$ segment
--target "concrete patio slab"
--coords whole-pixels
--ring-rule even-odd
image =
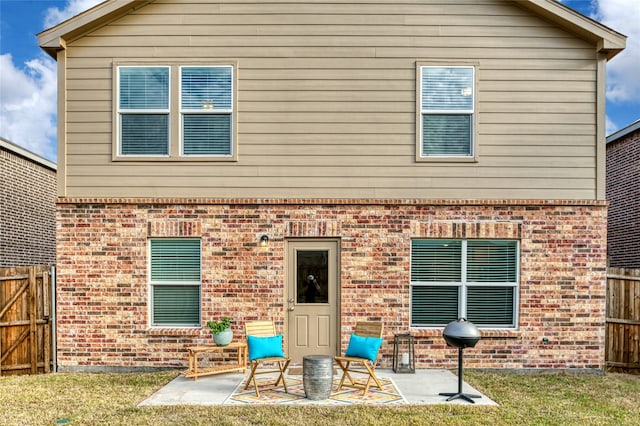
[[[138,406],[191,405],[222,405],[242,381],[246,375],[239,373],[226,373],[217,375],[201,377],[196,381],[184,377],[180,375],[147,399],[141,402]],[[487,405],[498,406],[495,402],[466,383],[462,383],[464,393],[480,394],[481,398],[474,399],[475,404],[471,404],[460,399],[448,402],[445,397],[439,395],[440,392],[456,392],[458,388],[458,377],[448,370],[417,370],[415,374],[396,374],[391,370],[379,369],[375,371],[379,377],[392,379],[408,404],[446,404]],[[318,401],[313,402],[318,406]]]

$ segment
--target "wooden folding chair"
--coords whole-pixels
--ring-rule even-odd
[[[276,388],[281,381],[285,391],[288,393],[285,377],[285,373],[290,362],[290,358],[283,356],[268,356],[250,360],[250,375],[244,390],[247,390],[252,382],[256,393],[259,398],[259,389],[256,380],[256,376],[261,374],[278,373],[278,377],[274,385]],[[247,337],[249,346],[249,353],[251,356],[252,350],[251,344],[247,336],[264,337],[272,337],[277,336],[274,321],[254,321],[245,323],[245,333]],[[278,366],[270,369],[262,370],[257,370],[264,364],[274,364]]]
[[[379,348],[375,353],[374,359],[351,356],[336,356],[334,359],[343,372],[339,385],[335,391],[339,391],[345,386],[363,389],[363,395],[366,395],[373,380],[378,388],[382,390],[382,385],[375,373],[378,352]],[[371,322],[361,321],[356,324],[354,334],[361,337],[366,337],[381,338],[383,334],[383,322]],[[353,373],[366,375],[367,379],[366,383],[356,382],[352,376]]]

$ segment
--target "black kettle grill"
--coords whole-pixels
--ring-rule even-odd
[[[480,398],[480,395],[470,394],[466,394],[462,392],[463,382],[463,349],[469,347],[474,347],[480,339],[480,333],[477,327],[472,323],[464,318],[461,318],[448,324],[443,331],[443,336],[448,346],[458,347],[458,391],[454,393],[440,393],[441,396],[449,396],[446,401],[450,401],[458,398],[463,399],[471,403],[475,403],[472,398]]]

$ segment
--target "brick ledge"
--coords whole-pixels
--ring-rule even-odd
[[[147,331],[148,336],[200,336],[203,328],[164,328],[158,327],[156,328],[148,328]]]
[[[482,339],[503,338],[522,338],[522,330],[502,329],[481,329],[480,331]],[[417,328],[411,328],[411,335],[418,338],[425,337],[442,337],[443,328],[431,328],[427,329]]]
[[[359,199],[323,198],[319,199],[307,198],[183,198],[176,197],[162,198],[123,198],[101,197],[60,197],[55,200],[57,205],[66,204],[148,204],[157,205],[161,204],[204,205],[227,205],[231,204],[250,205],[377,205],[419,205],[432,206],[447,205],[472,206],[500,205],[511,206],[525,205],[548,206],[607,206],[608,202],[604,200],[547,200],[525,199],[501,199],[497,200],[485,199],[417,199]]]

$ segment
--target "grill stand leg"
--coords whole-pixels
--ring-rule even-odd
[[[476,403],[472,398],[481,398],[481,395],[463,393],[462,389],[463,387],[463,348],[459,346],[458,363],[458,392],[454,393],[441,393],[438,395],[450,397],[445,400],[450,401],[457,399],[463,399],[471,403]]]

